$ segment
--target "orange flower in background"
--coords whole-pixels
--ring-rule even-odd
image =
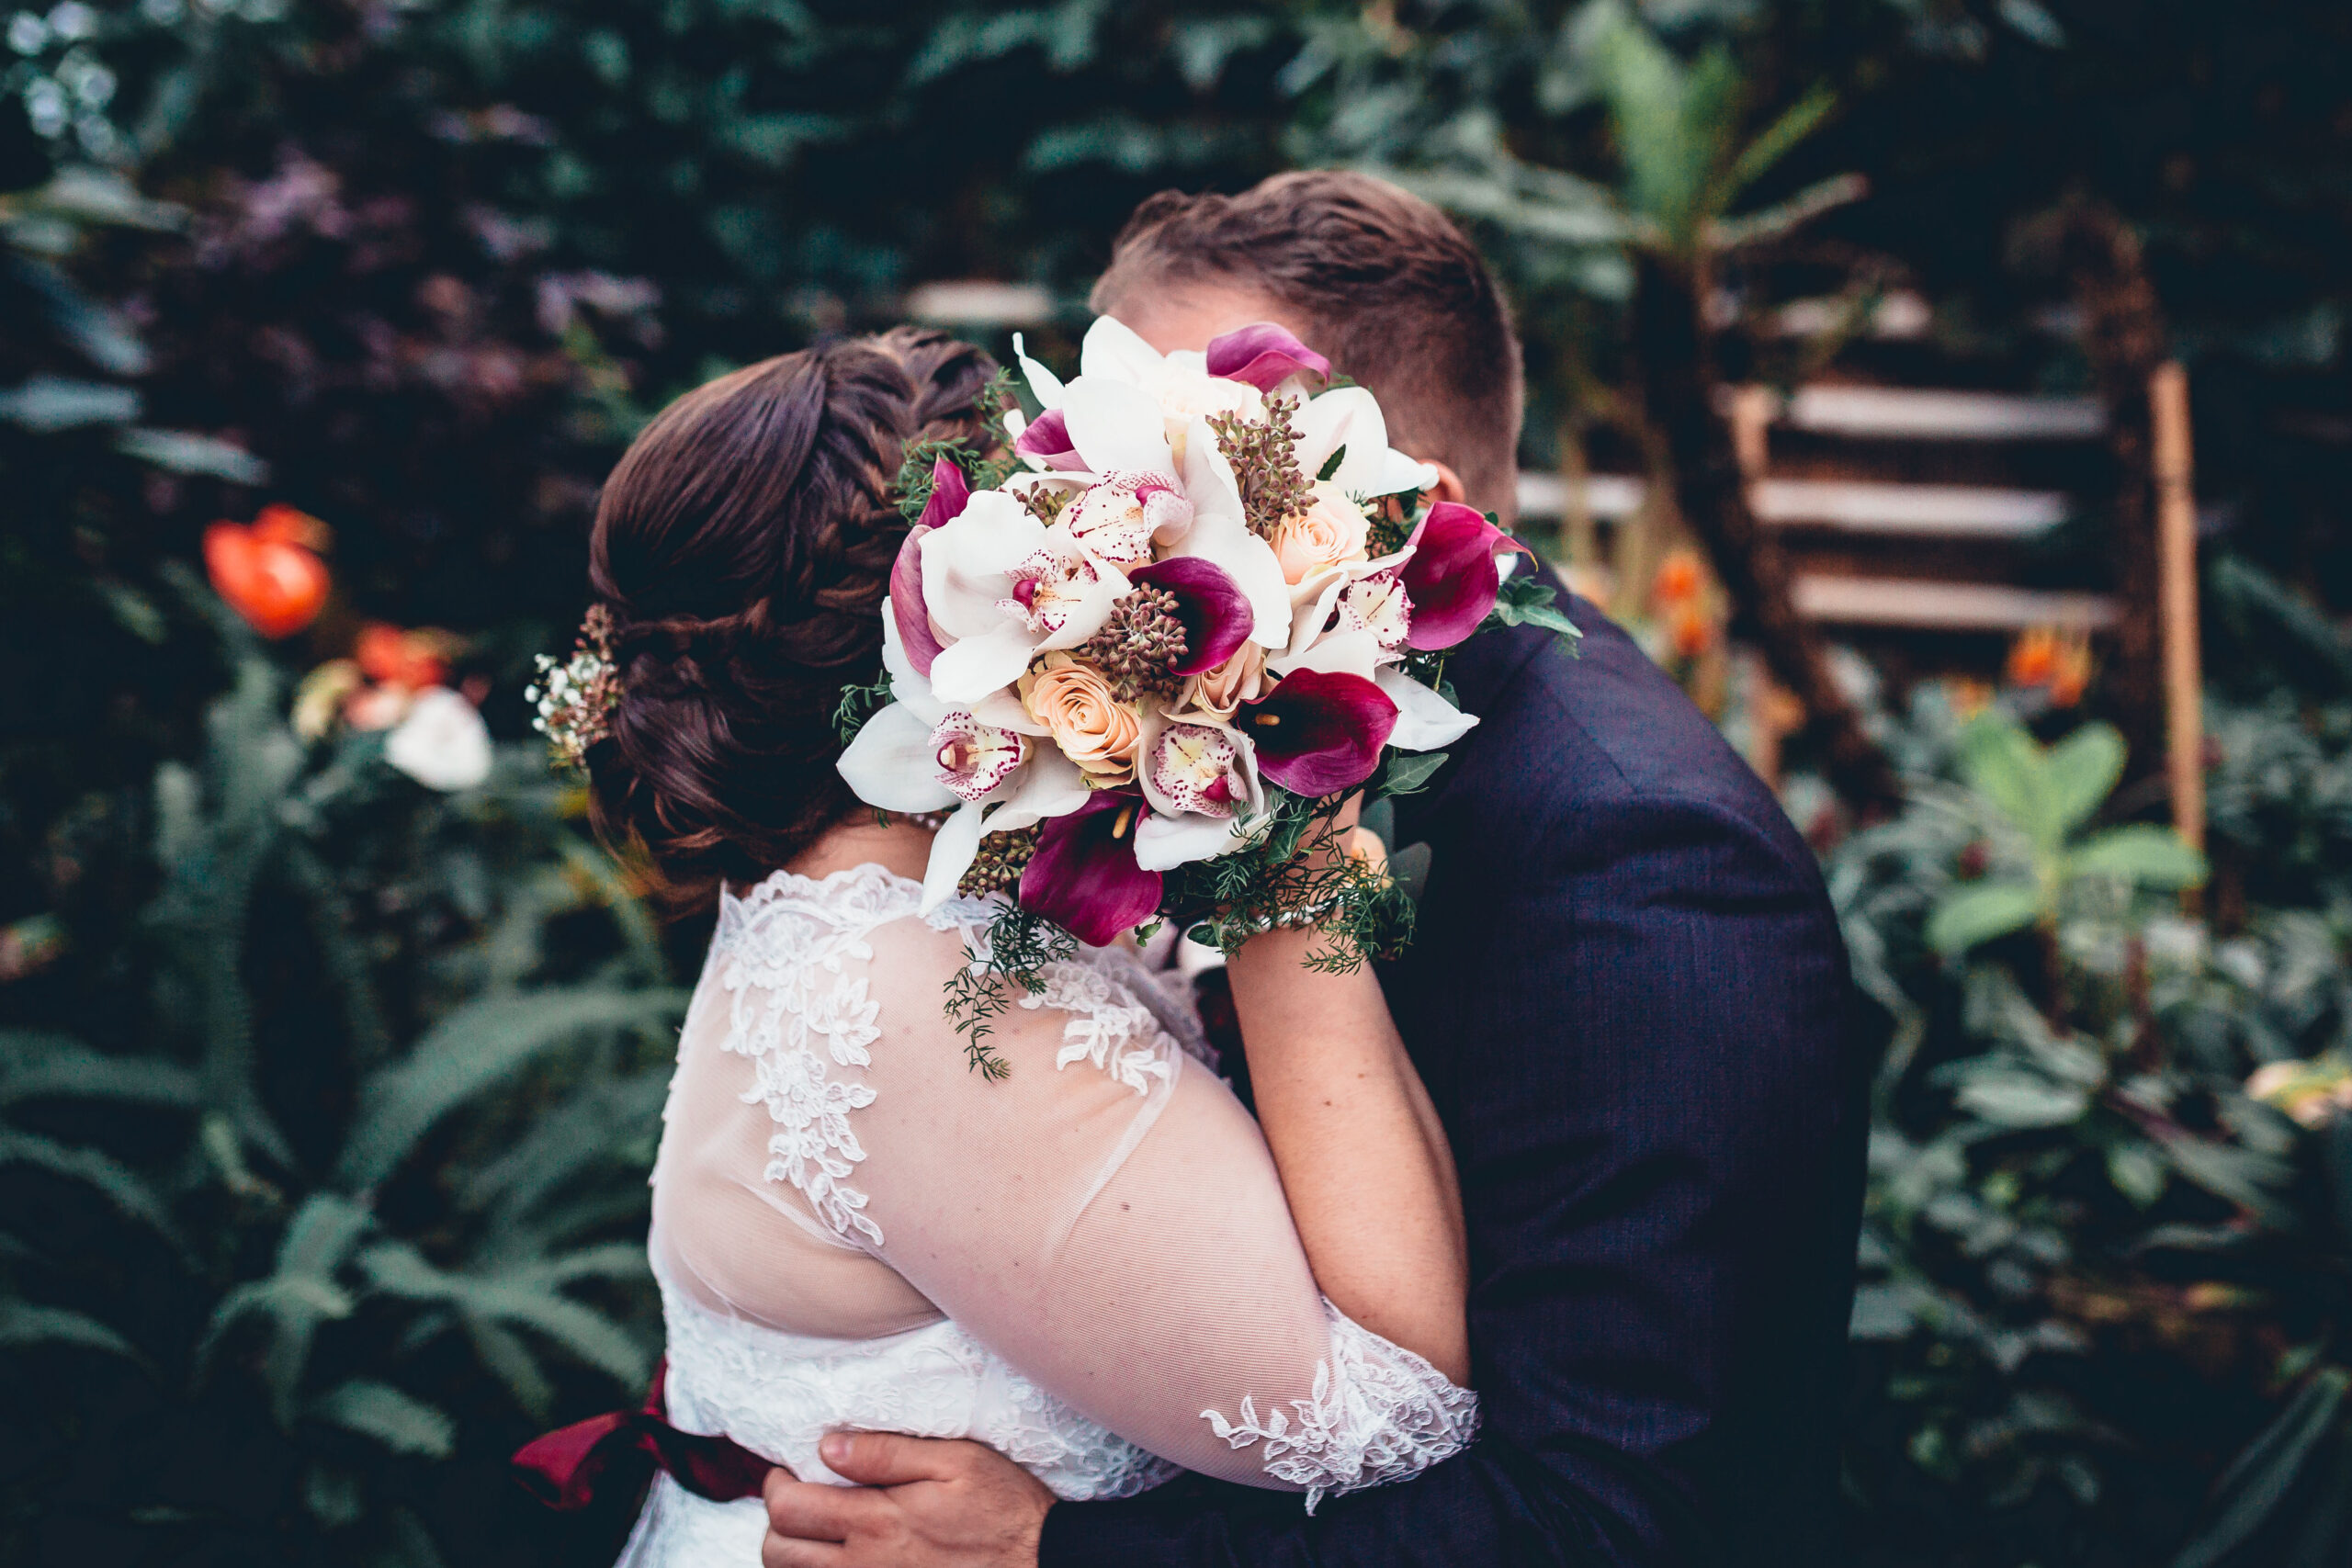
[[[1661,605],[1683,605],[1696,599],[1704,585],[1704,570],[1695,551],[1685,547],[1670,551],[1660,563],[1653,581],[1653,597]]]
[[[2071,707],[2080,701],[2086,689],[2089,673],[2089,660],[2087,648],[2065,650],[2062,653],[2059,669],[2055,671],[2047,687],[2052,702],[2057,706]]]
[[[2035,627],[2021,633],[2011,648],[2007,663],[2007,677],[2014,686],[2044,688],[2052,705],[2065,708],[2079,703],[2086,689],[2092,668],[2087,635],[2078,632],[2069,634],[2052,627]]]
[[[431,629],[408,630],[382,623],[370,623],[360,630],[353,654],[359,669],[370,681],[413,690],[446,683],[454,642],[447,634]]]
[[[203,553],[211,584],[234,611],[265,637],[281,638],[301,631],[315,620],[324,606],[331,583],[327,568],[315,551],[326,542],[325,525],[290,507],[271,506],[250,526],[222,521],[215,524],[204,534]]]
[[[1713,620],[1698,604],[1685,604],[1677,608],[1669,623],[1669,642],[1675,655],[1682,660],[1695,659],[1713,647],[1717,629]]]
[[[262,508],[252,525],[254,536],[264,540],[298,546],[317,554],[322,554],[332,546],[333,535],[328,525],[316,517],[284,503],[272,503]]]
[[[2055,670],[2059,652],[2057,635],[2053,628],[2035,627],[2021,633],[2013,644],[2007,661],[2007,677],[2013,685],[2034,686],[2046,683]]]

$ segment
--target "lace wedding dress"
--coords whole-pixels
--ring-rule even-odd
[[[859,1427],[976,1439],[1001,1450],[1069,1501],[1134,1495],[1186,1470],[1319,1496],[1406,1478],[1464,1447],[1476,1425],[1476,1400],[1421,1359],[1351,1323],[1317,1292],[1260,1130],[1201,1057],[1198,1026],[1124,950],[1083,950],[1000,1020],[990,1042],[1012,1071],[995,1083],[972,1069],[943,1007],[942,983],[984,942],[989,906],[961,899],[922,917],[920,885],[867,864],[816,881],[781,872],[740,898],[728,894],[684,1032],[656,1170],[651,1257],[665,1304],[670,1422],[686,1431],[723,1434],[809,1479],[833,1481],[816,1453],[826,1431]],[[625,1568],[753,1568],[765,1520],[759,1499],[714,1503],[659,1475],[622,1561]]]

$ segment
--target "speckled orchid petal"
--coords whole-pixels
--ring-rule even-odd
[[[1176,595],[1176,618],[1185,626],[1187,653],[1170,668],[1176,675],[1193,675],[1219,666],[1251,638],[1256,616],[1248,597],[1230,574],[1210,560],[1197,557],[1175,557],[1127,573],[1132,583],[1148,584]]]
[[[1164,882],[1159,873],[1143,869],[1136,860],[1135,829],[1149,808],[1137,793],[1101,791],[1074,811],[1047,820],[1020,879],[1019,898],[1022,907],[1057,923],[1091,945],[1106,946],[1121,934],[1152,917],[1159,905]]]
[[[1328,380],[1330,367],[1327,358],[1307,347],[1284,328],[1271,322],[1260,322],[1220,335],[1206,344],[1205,367],[1209,375],[1249,383],[1268,393],[1291,377],[1304,372]]]
[[[1485,620],[1496,602],[1500,580],[1496,559],[1497,551],[1526,549],[1469,506],[1443,501],[1433,505],[1411,537],[1412,556],[1400,571],[1412,609],[1408,646],[1420,650],[1442,649],[1462,642]]]
[[[1234,726],[1254,741],[1259,772],[1266,778],[1301,795],[1319,797],[1355,787],[1371,776],[1397,719],[1397,705],[1370,680],[1355,674],[1305,670],[1285,676],[1266,697],[1242,707]]]

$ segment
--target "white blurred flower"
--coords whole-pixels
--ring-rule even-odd
[[[490,774],[492,758],[492,740],[478,710],[459,694],[444,687],[431,687],[416,694],[403,720],[387,735],[385,758],[394,767],[427,787],[445,792],[463,791],[480,785]]]

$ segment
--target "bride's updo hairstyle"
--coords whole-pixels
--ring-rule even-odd
[[[844,684],[870,682],[880,674],[881,609],[892,564],[908,529],[892,494],[905,448],[920,440],[983,438],[977,402],[997,368],[981,350],[937,332],[905,328],[765,360],[708,383],[673,402],[634,441],[605,482],[591,543],[591,588],[612,617],[611,649],[621,689],[606,737],[589,750],[593,819],[601,836],[650,856],[667,900],[684,910],[707,903],[720,880],[748,885],[787,863],[856,804],[837,772],[836,707]]]

